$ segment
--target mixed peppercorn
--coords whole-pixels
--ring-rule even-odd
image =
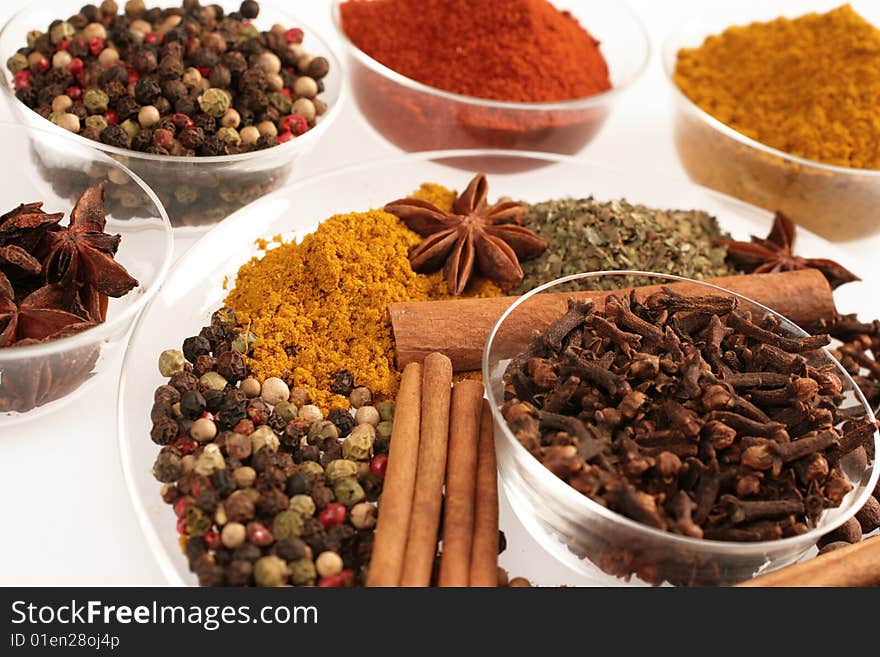
[[[162,352],[158,367],[168,383],[157,388],[153,399],[151,439],[162,447],[153,467],[153,474],[163,485],[162,496],[178,517],[177,526],[189,565],[202,586],[285,585],[351,586],[363,582],[371,553],[376,514],[375,503],[382,489],[395,405],[389,401],[373,405],[370,390],[356,386],[350,373],[340,372],[334,379],[335,390],[348,396],[353,410],[331,410],[327,416],[311,400],[308,392],[274,376],[258,383],[244,361],[249,341],[237,339],[235,314],[228,308],[220,308],[197,336],[186,338],[181,349]]]
[[[111,146],[159,155],[190,156],[215,156],[242,153],[267,148],[292,140],[312,128],[328,107],[318,97],[329,69],[327,58],[309,55],[302,49],[303,30],[274,24],[269,31],[260,31],[250,22],[259,15],[259,3],[245,0],[238,11],[226,14],[219,5],[200,5],[198,0],[185,0],[180,8],[146,8],[143,0],[128,0],[121,14],[115,0],[106,0],[99,6],[89,4],[66,20],[53,20],[45,33],[35,29],[27,35],[27,45],[7,60],[17,99],[64,129]]]

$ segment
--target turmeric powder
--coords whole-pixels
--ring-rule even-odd
[[[880,30],[863,18],[847,4],[824,14],[809,14],[795,19],[779,18],[770,22],[731,27],[721,34],[708,37],[700,47],[679,51],[673,80],[687,97],[710,115],[750,138],[798,157],[846,167],[880,169]]]
[[[297,242],[257,243],[265,252],[240,268],[235,285],[225,302],[235,310],[238,322],[258,336],[248,363],[260,379],[277,375],[296,385],[308,388],[314,402],[325,409],[348,407],[347,399],[328,391],[332,373],[344,368],[352,372],[358,385],[367,386],[380,398],[395,394],[400,380],[394,365],[394,345],[387,305],[392,302],[445,298],[447,288],[441,272],[427,276],[412,272],[408,259],[408,250],[422,239],[393,215],[380,210],[338,215],[323,221],[315,231]],[[457,194],[438,185],[425,184],[414,194],[448,209]],[[476,282],[469,291],[470,296],[498,296],[501,291],[489,282]]]

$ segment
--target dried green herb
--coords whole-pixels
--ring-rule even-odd
[[[583,272],[628,269],[675,274],[691,278],[701,279],[737,273],[736,267],[725,262],[726,249],[715,242],[726,237],[714,217],[703,211],[691,210],[664,210],[631,204],[624,200],[601,202],[592,198],[580,199],[565,198],[530,205],[522,224],[549,242],[548,248],[540,257],[523,263],[524,281],[515,293],[521,293],[560,277]],[[611,286],[615,288],[624,283],[618,278],[612,281],[598,281],[596,287]],[[639,284],[635,279],[624,284]]]

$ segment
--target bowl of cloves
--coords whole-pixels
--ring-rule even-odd
[[[16,163],[0,179],[0,427],[24,419],[32,419],[59,408],[87,390],[100,374],[116,368],[136,317],[164,280],[173,252],[172,226],[162,205],[150,188],[121,164],[60,134],[27,130],[14,124],[0,124],[0,139],[7,157]],[[121,219],[108,208],[106,194],[109,178],[152,201]],[[61,194],[38,173],[37,162],[51,161],[53,166],[72,173],[70,180],[84,180],[78,188],[67,184]]]
[[[823,278],[791,272],[727,277],[725,287],[666,274],[623,271],[580,274],[548,283],[519,298],[495,325],[483,356],[483,374],[494,415],[500,477],[515,512],[537,541],[564,563],[602,584],[628,582],[656,585],[728,585],[798,561],[825,536],[852,518],[867,501],[879,479],[874,459],[879,440],[874,414],[851,377],[826,349],[831,339],[822,331],[837,316],[830,290]]]

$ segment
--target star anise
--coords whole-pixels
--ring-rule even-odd
[[[0,348],[27,340],[39,341],[71,334],[92,326],[93,322],[84,316],[84,311],[72,312],[67,309],[75,306],[76,302],[70,298],[70,294],[59,283],[42,287],[18,302],[9,294],[10,290],[0,289]]]
[[[504,289],[513,288],[523,280],[523,273],[519,261],[537,257],[547,248],[547,241],[520,225],[526,210],[525,205],[511,201],[503,201],[491,206],[487,202],[488,185],[484,174],[477,174],[455,201],[451,212],[447,212],[424,200],[413,198],[400,199],[386,205],[385,210],[399,217],[407,226],[425,239],[410,251],[409,258],[414,271],[424,273],[435,271],[443,267],[449,293],[456,296],[462,293],[475,270]]]
[[[114,258],[122,236],[105,234],[104,183],[87,189],[81,196],[72,210],[68,230],[47,232],[45,238],[45,251],[44,266],[47,282],[59,282],[67,286],[79,287],[82,304],[91,319],[97,322],[106,320],[107,297],[122,297],[139,284]]]
[[[845,283],[860,280],[857,276],[841,265],[829,259],[804,258],[793,254],[796,235],[796,225],[781,212],[777,212],[774,218],[772,229],[766,238],[751,237],[751,242],[727,240],[718,243],[727,247],[729,261],[748,273],[762,273],[809,269],[817,269],[824,275],[833,289]]]

